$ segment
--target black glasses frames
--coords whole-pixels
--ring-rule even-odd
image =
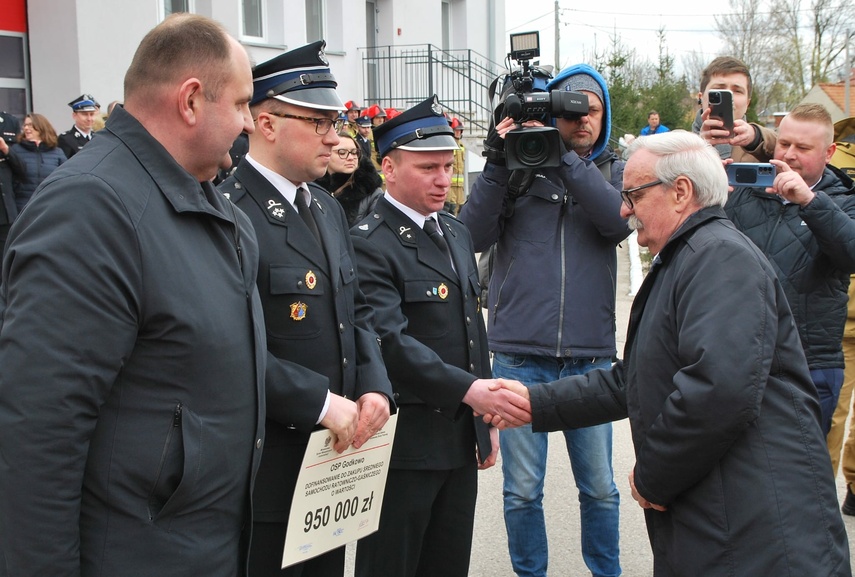
[[[359,149],[354,149],[350,150],[346,149],[340,149],[332,151],[342,160],[345,160],[351,156],[355,158],[355,159],[359,159],[360,155]]]
[[[266,113],[280,118],[301,120],[313,123],[315,124],[315,132],[319,135],[326,135],[330,130],[334,128],[336,132],[340,131],[343,127],[346,119],[338,118],[335,119],[310,117],[266,111]]]
[[[620,193],[623,201],[629,209],[634,209],[634,204],[633,195],[642,190],[663,184],[662,180],[657,180],[633,188],[622,190]]]

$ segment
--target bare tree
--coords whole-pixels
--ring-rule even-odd
[[[780,40],[775,31],[772,14],[765,7],[764,0],[730,0],[730,13],[715,16],[716,27],[723,42],[723,53],[740,59],[747,65],[752,74],[753,88],[752,99],[755,110],[766,110],[769,106],[769,96],[780,77],[775,61]]]
[[[842,63],[848,38],[848,29],[855,21],[855,4],[849,0],[814,0],[811,15],[811,25],[812,41],[810,67],[811,75],[811,86],[821,82],[828,82],[832,70]]]
[[[778,45],[775,62],[783,80],[787,85],[788,93],[785,97],[789,105],[797,103],[817,83],[829,81],[833,70],[839,67],[845,67],[844,56],[847,39],[847,28],[855,19],[855,5],[849,0],[813,0],[809,8],[803,8],[803,0],[791,0],[781,6],[773,18],[773,29],[778,33]]]

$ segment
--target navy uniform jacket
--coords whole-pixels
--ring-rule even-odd
[[[489,378],[491,374],[485,329],[479,301],[480,289],[472,242],[464,224],[442,212],[440,218],[457,272],[423,230],[418,229],[410,219],[382,197],[372,213],[351,230],[360,273],[360,283],[375,314],[375,328],[381,337],[383,355],[399,409],[399,415],[391,466],[398,468],[438,470],[456,468],[474,462],[477,430],[482,459],[490,454],[489,433],[481,419],[473,419],[471,408],[461,402],[475,378]]]
[[[66,158],[70,158],[75,154],[81,150],[84,146],[90,142],[77,128],[76,125],[69,130],[60,134],[58,137],[58,141],[57,146],[65,153]],[[94,132],[91,132],[89,136],[94,137]]]
[[[323,408],[327,390],[354,400],[371,391],[387,395],[393,408],[391,387],[384,368],[377,335],[371,328],[369,308],[356,306],[365,300],[357,284],[356,267],[344,212],[336,200],[320,187],[309,185],[314,198],[312,211],[323,240],[325,254],[292,206],[269,181],[244,159],[219,189],[249,216],[257,233],[260,256],[258,283],[266,323],[268,350],[279,361],[268,370],[267,401],[270,409],[266,426],[267,439],[254,495],[254,511],[256,521],[286,522],[296,478],[308,438]],[[309,369],[293,377],[301,369]]]

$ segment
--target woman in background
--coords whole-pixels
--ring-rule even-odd
[[[315,182],[327,190],[337,199],[344,209],[349,225],[353,226],[371,211],[379,198],[383,195],[382,182],[370,158],[362,154],[361,147],[349,133],[343,132],[339,134],[340,142],[332,150],[332,154],[326,174]]]
[[[24,166],[26,175],[17,179],[14,186],[14,192],[16,205],[19,212],[23,209],[36,189],[49,174],[66,160],[65,154],[57,145],[57,135],[53,126],[42,114],[30,113],[25,117],[22,127],[22,132],[17,143],[13,144],[10,151]]]

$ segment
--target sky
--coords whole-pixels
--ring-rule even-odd
[[[581,3],[577,1],[559,0],[560,67],[587,60],[588,55],[595,52],[602,53],[611,46],[612,36],[617,35],[625,47],[634,48],[638,56],[654,63],[658,61],[658,45],[657,30],[665,28],[667,51],[674,59],[678,70],[682,70],[684,58],[694,50],[702,54],[704,64],[716,57],[721,42],[716,32],[713,11],[707,7],[717,5],[709,2],[697,4],[683,0],[662,0],[655,2],[643,2],[639,0],[608,0],[602,3]],[[505,0],[507,34],[534,31],[540,31],[541,52],[540,64],[555,64],[555,0]],[[722,3],[721,7],[726,10],[728,3]]]

